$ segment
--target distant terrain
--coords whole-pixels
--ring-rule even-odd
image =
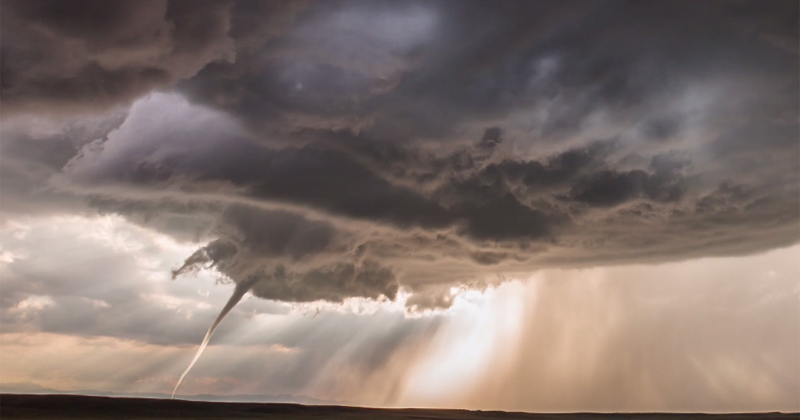
[[[123,398],[156,399],[170,399],[170,393],[124,392],[105,391],[90,389],[68,390],[61,390],[43,387],[33,383],[0,383],[0,395],[4,394],[55,395],[66,395],[89,396]],[[310,405],[344,405],[342,401],[316,399],[305,395],[273,394],[232,394],[227,395],[201,394],[188,395],[184,394],[178,394],[177,398],[182,400],[210,402],[241,402],[264,403],[284,403]]]
[[[5,419],[204,419],[273,419],[277,420],[308,419],[346,419],[350,420],[373,419],[472,419],[476,420],[497,419],[559,420],[586,419],[633,419],[652,420],[673,419],[677,420],[700,419],[711,420],[734,419],[758,419],[769,420],[798,419],[798,413],[698,414],[653,413],[633,414],[610,414],[588,413],[558,414],[537,414],[513,412],[423,409],[382,409],[354,407],[265,403],[236,403],[137,398],[119,398],[73,395],[0,394],[0,418]]]

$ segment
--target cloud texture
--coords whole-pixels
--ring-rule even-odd
[[[349,297],[394,299],[402,289],[414,294],[406,303],[419,309],[448,306],[450,286],[485,287],[511,274],[552,267],[664,262],[706,256],[754,253],[797,243],[800,226],[800,150],[798,146],[797,2],[540,2],[514,1],[356,2],[163,2],[3,2],[2,51],[4,217],[27,211],[115,213],[183,240],[204,242],[174,274],[211,266],[237,283],[252,282],[254,295],[286,302],[341,301]],[[29,130],[29,114],[72,121],[72,129]]]

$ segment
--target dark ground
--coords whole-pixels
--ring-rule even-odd
[[[0,394],[0,419],[7,419],[233,419],[350,419],[354,420],[367,419],[505,419],[554,420],[583,419],[590,420],[630,419],[653,420],[671,419],[680,420],[696,419],[711,420],[733,419],[794,420],[800,418],[798,413],[787,414],[779,413],[711,415],[705,414],[599,414],[587,413],[565,414],[533,414],[512,412],[420,409],[380,409],[339,406],[309,406],[293,404],[232,403],[133,398],[119,398],[65,395],[44,395]]]

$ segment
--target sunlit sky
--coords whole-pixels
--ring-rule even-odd
[[[293,401],[393,407],[442,407],[536,411],[799,411],[800,407],[800,176],[798,5],[796,1],[558,1],[218,1],[3,1],[1,5],[0,236],[0,391],[170,395],[220,312],[224,315],[206,349],[177,389],[177,397]],[[235,290],[246,293],[226,316],[222,308],[237,303]]]

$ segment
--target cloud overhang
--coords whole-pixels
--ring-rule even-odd
[[[548,268],[674,261],[700,257],[750,254],[797,243],[800,226],[800,151],[798,147],[797,6],[795,2],[396,2],[152,2],[90,1],[73,4],[43,1],[3,1],[2,18],[3,205],[5,214],[112,212],[181,240],[203,243],[175,273],[211,266],[235,282],[252,282],[255,296],[288,302],[341,301],[350,297],[394,299],[401,289],[412,294],[406,303],[417,309],[448,306],[450,286],[483,287],[513,274]],[[49,118],[68,128],[47,130]]]

